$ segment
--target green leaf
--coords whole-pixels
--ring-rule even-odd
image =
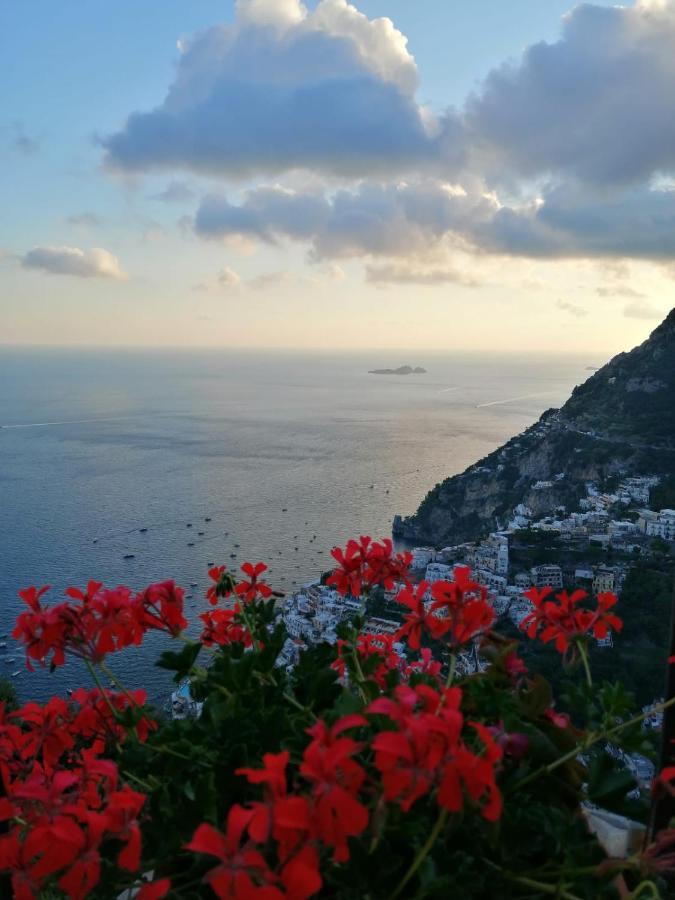
[[[155,664],[158,667],[166,669],[175,672],[174,680],[177,684],[189,674],[200,651],[202,646],[200,642],[187,642],[180,652],[168,651],[163,652]]]

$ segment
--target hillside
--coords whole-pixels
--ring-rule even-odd
[[[505,527],[518,503],[525,503],[536,515],[546,515],[562,505],[574,510],[588,480],[601,481],[616,474],[675,474],[675,308],[645,342],[629,352],[619,354],[578,387],[560,410],[547,410],[538,422],[463,472],[436,485],[423,500],[416,514],[406,519],[394,519],[395,535],[440,545],[476,539],[492,529]],[[534,487],[539,482],[550,482],[551,487]]]

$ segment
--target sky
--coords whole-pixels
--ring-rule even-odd
[[[675,0],[640,0],[623,6],[599,1],[574,6],[561,0],[361,0],[352,5],[343,0],[119,0],[115,3],[26,0],[0,6],[4,68],[0,126],[0,344],[110,345],[584,352],[611,354],[641,342],[673,306],[675,284]]]

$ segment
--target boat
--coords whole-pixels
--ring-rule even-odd
[[[193,588],[197,587],[197,583],[195,582],[191,582],[190,585],[191,588]]]
[[[7,647],[7,643],[5,641],[1,641],[3,642],[0,642],[0,649],[5,648]]]
[[[232,558],[232,559],[236,558],[236,554],[235,553],[231,553],[233,554],[230,554],[230,558]]]
[[[135,554],[129,553],[130,554],[126,554],[122,557],[125,559],[131,559],[135,558]]]
[[[205,517],[204,521],[206,522],[210,522],[211,521],[211,517]]]
[[[282,512],[287,512],[287,508],[282,508]]]
[[[7,664],[12,664],[16,662],[15,658],[8,658],[5,660]]]
[[[194,542],[188,542],[187,546],[189,547],[193,547],[194,546]]]
[[[145,533],[148,531],[147,527],[143,527],[139,529],[140,534],[141,533]]]
[[[199,531],[198,534],[198,536],[204,536],[205,532],[201,531]]]
[[[73,692],[73,689],[71,688],[67,688],[66,691],[66,693],[68,697],[72,696]]]
[[[192,527],[192,523],[186,523],[186,527],[190,528]]]
[[[18,677],[20,673],[20,670],[17,670],[11,673],[11,677]]]

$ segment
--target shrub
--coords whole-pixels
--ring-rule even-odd
[[[343,594],[364,597],[377,586],[403,585],[397,596],[405,615],[396,636],[365,632],[363,616],[342,624],[337,648],[324,643],[304,648],[294,666],[279,665],[288,638],[262,564],[244,564],[239,578],[222,566],[213,568],[201,639],[191,642],[184,633],[183,591],[170,580],[138,592],[90,582],[85,590],[70,588],[63,603],[44,605],[45,588],[22,591],[26,606],[13,635],[25,645],[28,665],[64,666],[71,655],[82,659],[92,676],[93,688],[0,714],[0,762],[4,795],[0,802],[0,868],[18,900],[46,895],[117,897],[126,889],[140,889],[139,900],[163,897],[280,898],[507,898],[652,896],[672,885],[674,829],[664,832],[642,853],[627,860],[610,860],[588,830],[582,810],[590,803],[640,817],[645,803],[627,796],[636,785],[617,750],[651,752],[641,722],[620,684],[593,685],[588,642],[621,628],[613,594],[602,594],[592,606],[585,595],[531,590],[532,613],[522,625],[530,638],[554,645],[570,678],[564,706],[540,675],[529,673],[515,651],[516,643],[495,633],[487,592],[460,568],[453,582],[411,584],[408,555],[394,555],[390,542],[361,538],[332,553],[338,565],[327,581]],[[142,690],[128,690],[107,669],[107,656],[142,641],[154,629],[168,633],[178,649],[163,652],[157,664],[172,671],[178,684],[187,678],[201,715],[157,724]],[[662,771],[656,789],[672,790],[673,770]],[[101,676],[116,682],[116,690],[103,689]]]

